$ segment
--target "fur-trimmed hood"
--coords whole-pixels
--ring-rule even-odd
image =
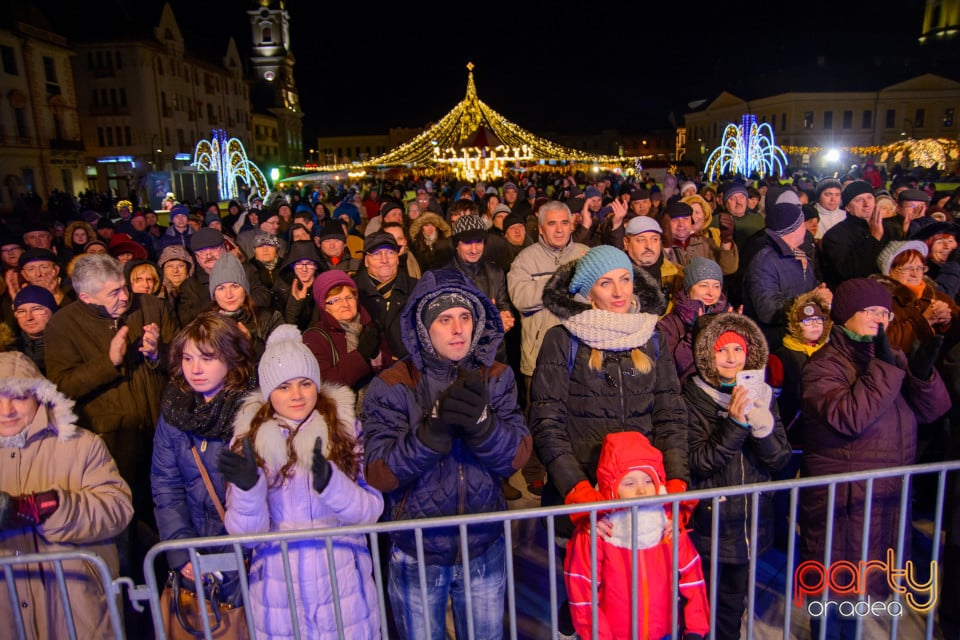
[[[440,216],[430,211],[422,213],[410,224],[409,232],[411,240],[414,240],[421,235],[423,226],[428,223],[432,224],[437,228],[439,237],[444,238],[450,238],[452,231],[449,223]]]
[[[262,459],[267,469],[274,473],[280,470],[288,461],[287,438],[280,423],[274,419],[270,419],[261,426],[253,443],[254,452]],[[298,459],[297,466],[307,472],[311,469],[315,441],[318,437],[322,439],[324,455],[329,455],[329,428],[324,419],[315,410],[294,435],[292,445]],[[349,387],[322,383],[318,392],[334,400],[341,427],[345,432],[352,434],[356,431],[355,394]],[[244,437],[250,430],[251,423],[255,415],[267,400],[263,395],[261,388],[257,388],[248,395],[234,420],[234,440]]]
[[[806,305],[813,305],[819,308],[824,320],[823,331],[817,345],[823,345],[829,338],[833,323],[830,317],[830,310],[821,304],[815,292],[811,291],[803,294],[794,299],[787,313],[787,333],[795,339],[802,341],[802,329],[800,321],[806,315],[800,312]]]
[[[720,385],[715,363],[713,346],[721,334],[727,331],[732,331],[745,338],[747,346],[747,355],[744,369],[763,369],[767,366],[768,347],[762,332],[755,322],[746,316],[735,313],[724,313],[711,316],[704,316],[706,325],[695,333],[694,344],[695,364],[700,376],[709,384],[716,387]]]
[[[542,297],[544,307],[562,321],[592,308],[590,304],[576,299],[568,290],[579,259],[577,259],[561,266],[546,283]],[[647,272],[634,265],[633,270],[634,293],[639,302],[639,311],[659,316],[663,314],[666,308],[666,302],[658,284]]]
[[[905,307],[910,305],[916,301],[916,296],[912,290],[902,283],[890,277],[879,274],[872,274],[869,278],[879,282],[885,286],[899,305]],[[924,290],[924,295],[929,291],[931,296],[937,289],[937,285],[932,279],[925,275],[923,278]]]
[[[54,429],[60,441],[65,441],[75,437],[77,429],[77,417],[73,410],[75,402],[59,391],[54,383],[42,376],[33,361],[21,352],[12,351],[0,353],[0,393],[14,395],[32,394],[46,411],[48,425]]]

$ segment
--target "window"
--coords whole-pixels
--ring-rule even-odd
[[[915,111],[914,126],[918,128],[924,126],[925,112],[925,108],[917,108]]]
[[[272,43],[272,32],[269,27],[265,27],[262,31],[262,42],[266,44]]]
[[[26,112],[25,108],[15,108],[14,110],[15,120],[17,128],[17,135],[22,138],[29,138],[29,130],[27,126]]]
[[[896,111],[893,109],[887,109],[885,117],[885,128],[890,129],[895,128],[896,116]]]
[[[812,111],[805,111],[803,114],[803,129],[814,129],[814,115]]]
[[[781,131],[785,131],[787,127],[787,114],[782,112],[781,117]]]
[[[107,146],[111,147],[114,146],[113,133],[113,129],[109,127],[106,127],[105,130],[107,141]]]
[[[833,128],[833,111],[825,111],[823,119],[823,128],[828,130]]]
[[[944,110],[943,121],[943,127],[952,127],[954,120],[954,108],[947,108]]]
[[[98,146],[103,147],[105,146],[105,139],[103,127],[97,127]]]
[[[99,94],[97,90],[93,90],[91,91],[92,97],[92,103],[94,107],[98,107],[100,103],[99,102]]]
[[[872,128],[872,110],[864,110],[862,114],[862,123],[861,127],[864,129],[868,129]]]
[[[118,105],[117,100],[117,93],[115,88],[111,88],[110,91],[110,104],[114,106]]]
[[[116,142],[117,146],[122,146],[123,142],[122,134],[122,130],[120,126],[116,126],[115,128]]]
[[[132,146],[131,126],[125,126],[124,131],[124,137],[126,146]]]
[[[2,59],[2,67],[5,74],[12,75],[18,75],[18,67],[17,69],[15,50],[11,46],[0,46],[0,59]]]
[[[126,93],[125,88],[120,88],[119,91],[119,102],[120,106],[124,106],[124,108],[127,104]]]
[[[55,64],[52,57],[44,56],[43,59],[43,63],[46,83],[57,83],[57,78]]]
[[[116,69],[122,69],[122,59],[121,54],[119,51],[115,51],[115,65]]]
[[[184,130],[180,127],[177,131],[178,144],[178,148],[182,149],[186,147],[184,134]]]
[[[851,129],[852,125],[853,111],[851,110],[844,110],[842,116],[842,129]]]

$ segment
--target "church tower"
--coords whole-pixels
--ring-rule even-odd
[[[919,40],[920,44],[932,43],[936,41],[944,41],[954,39],[960,32],[960,0],[926,0],[922,32]]]
[[[283,0],[257,0],[255,8],[248,11],[252,32],[252,48],[251,61],[253,88],[251,99],[255,112],[276,116],[279,147],[279,163],[287,166],[303,164],[302,118],[304,118],[294,77],[295,59],[291,49],[290,36],[290,18]]]

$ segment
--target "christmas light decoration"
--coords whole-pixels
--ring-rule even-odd
[[[270,191],[266,180],[260,168],[249,159],[241,141],[236,138],[228,138],[225,129],[213,129],[210,140],[202,140],[196,145],[193,164],[200,170],[216,172],[218,175],[220,199],[224,200],[237,198],[239,194],[239,183],[246,184],[250,189],[250,196],[259,195],[267,202]]]
[[[315,169],[320,172],[332,172],[364,166],[419,166],[439,168],[447,167],[462,179],[473,181],[502,176],[507,164],[546,161],[582,164],[620,165],[624,163],[633,164],[635,159],[616,156],[598,156],[560,145],[539,137],[509,121],[478,98],[472,71],[475,66],[469,62],[466,97],[439,121],[409,141],[362,164],[353,163],[321,166]]]
[[[853,157],[876,157],[882,163],[892,162],[897,163],[908,161],[913,165],[928,168],[935,167],[944,172],[960,159],[960,145],[954,140],[939,138],[918,140],[912,139],[903,139],[887,145],[857,146],[841,147],[841,151]],[[824,147],[791,146],[782,146],[783,151],[791,156],[807,154],[813,156],[824,151]]]
[[[788,164],[784,151],[774,143],[774,133],[769,123],[757,124],[755,115],[747,114],[742,116],[740,125],[728,124],[724,131],[720,144],[708,157],[705,167],[705,171],[710,181],[714,180],[716,176],[727,174],[737,174],[748,176],[757,173],[761,178],[770,175],[781,175]]]

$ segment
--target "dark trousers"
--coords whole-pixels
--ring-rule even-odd
[[[538,480],[542,482],[546,475],[546,469],[538,457],[534,448],[530,456],[528,461],[524,466],[521,471],[525,481],[528,485],[533,482]],[[527,401],[524,407],[524,414],[528,425],[530,424],[529,420],[530,412],[530,394],[531,376],[523,376],[525,394]]]
[[[741,636],[741,628],[742,620],[745,609],[745,601],[748,589],[749,571],[749,564],[737,564],[717,563],[717,598],[715,614],[716,640],[738,640]],[[702,563],[704,575],[709,589],[712,577],[709,555],[702,555]]]

